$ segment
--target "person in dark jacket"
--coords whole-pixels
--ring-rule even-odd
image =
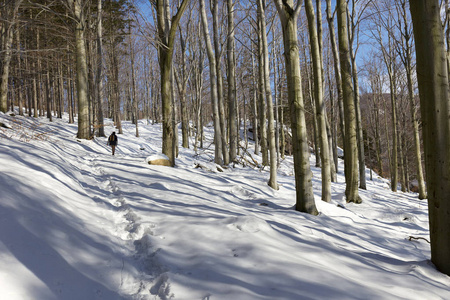
[[[116,132],[111,132],[113,133],[109,136],[108,141],[108,145],[110,145],[112,149],[112,155],[116,154],[115,153],[115,147],[116,147],[118,143],[118,139],[116,134],[114,133]]]

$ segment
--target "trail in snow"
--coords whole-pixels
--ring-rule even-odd
[[[436,271],[429,261],[429,245],[423,241],[408,241],[409,236],[428,237],[428,227],[426,202],[418,200],[414,194],[391,193],[383,179],[368,180],[368,191],[360,191],[364,202],[359,205],[345,203],[342,167],[337,182],[332,184],[332,204],[320,201],[320,169],[313,168],[316,203],[321,214],[315,217],[292,210],[295,201],[295,190],[292,172],[292,157],[282,161],[279,172],[280,190],[274,191],[267,186],[268,172],[238,165],[219,173],[209,158],[214,149],[202,149],[202,155],[195,155],[192,150],[181,148],[176,168],[149,166],[145,161],[146,156],[160,153],[161,131],[159,125],[140,125],[140,138],[134,137],[134,125],[124,121],[124,134],[119,136],[118,156],[112,157],[105,137],[87,141],[76,139],[76,126],[60,120],[50,123],[43,119],[12,117],[0,114],[2,123],[22,122],[21,133],[0,130],[0,299],[228,299],[250,300],[259,299],[450,299],[450,278]],[[22,137],[31,135],[35,132],[52,132],[43,140]],[[207,137],[212,137],[210,128],[206,128]],[[200,163],[205,169],[195,168]],[[107,132],[114,129],[108,124]]]

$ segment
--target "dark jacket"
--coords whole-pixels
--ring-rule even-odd
[[[118,139],[116,134],[114,133],[113,133],[109,136],[108,141],[108,145],[112,145],[116,146],[118,142]]]

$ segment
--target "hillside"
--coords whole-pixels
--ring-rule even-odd
[[[283,161],[278,172],[280,188],[277,192],[267,186],[268,172],[237,164],[220,172],[212,162],[213,149],[202,149],[196,156],[193,150],[181,148],[176,168],[147,165],[146,157],[161,153],[161,127],[140,122],[140,137],[136,139],[134,125],[123,121],[124,134],[120,135],[116,156],[112,156],[105,137],[89,141],[76,139],[76,125],[69,124],[65,118],[51,123],[42,118],[13,117],[0,113],[0,121],[11,129],[0,128],[0,299],[77,299],[234,299],[239,300],[264,299],[450,299],[450,278],[438,272],[430,262],[429,244],[424,239],[410,240],[410,236],[428,239],[427,203],[417,199],[415,194],[391,193],[386,181],[379,178],[368,182],[368,191],[359,191],[364,202],[358,205],[345,203],[343,168],[341,164],[338,182],[332,185],[332,204],[320,201],[320,169],[313,168],[316,203],[321,215],[313,216],[294,211],[295,196],[292,157]],[[105,129],[108,135],[114,129],[109,120]]]

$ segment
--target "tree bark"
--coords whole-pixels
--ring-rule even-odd
[[[339,48],[341,67],[340,67],[342,78],[345,127],[344,150],[345,160],[344,169],[345,167],[346,188],[345,193],[347,202],[361,203],[361,199],[358,192],[358,157],[356,123],[356,113],[354,105],[354,96],[350,55],[347,20],[347,2],[344,0],[337,0],[337,12],[338,26]]]
[[[12,1],[6,6],[15,5],[10,9],[10,13],[7,16],[9,20],[7,20],[2,27],[5,26],[4,31],[5,29],[4,48],[5,52],[3,58],[1,74],[0,93],[0,111],[6,113],[8,109],[7,97],[8,91],[9,71],[12,54],[13,31],[18,11],[20,5],[23,0],[15,0],[17,1]],[[9,11],[8,6],[5,10]]]
[[[229,158],[230,162],[236,161],[239,135],[238,134],[237,114],[236,99],[236,60],[235,56],[234,17],[234,7],[233,0],[227,0],[228,24],[227,52],[228,66],[228,104],[229,112],[228,116],[229,132],[230,139],[229,154]]]
[[[327,55],[327,66],[328,64],[327,73],[327,77],[328,83],[330,87],[328,90],[329,94],[330,104],[331,112],[330,110],[331,120],[331,126],[328,127],[330,128],[331,140],[330,145],[334,166],[331,171],[332,177],[332,182],[337,182],[338,163],[339,163],[338,159],[337,144],[337,127],[335,107],[334,94],[332,87],[333,86],[331,76],[332,69],[330,61],[330,55]]]
[[[408,97],[410,109],[411,121],[413,126],[414,146],[415,160],[417,171],[416,175],[417,177],[419,192],[419,199],[426,199],[426,190],[423,172],[420,139],[419,127],[414,98],[413,84],[412,79],[412,53],[411,39],[406,10],[406,0],[401,2],[402,9],[401,13],[403,18],[403,38],[402,40],[404,44],[403,49],[403,62],[405,67],[408,91]],[[447,6],[447,16],[449,17],[448,13],[450,12]],[[449,62],[449,57],[447,51],[447,62]],[[447,28],[447,38],[449,37],[448,32],[449,32]]]
[[[19,87],[18,92],[18,101],[19,115],[23,116],[24,114],[23,107],[24,109],[23,100],[23,90],[25,89],[24,82],[24,78],[21,65],[22,61],[20,53],[20,39],[19,30],[16,36],[16,42],[17,40],[16,46],[16,50],[18,54],[17,57],[17,74],[19,78],[16,82]]]
[[[294,8],[293,0],[274,0],[282,25],[285,54],[285,59],[289,102],[291,117],[291,121],[293,140],[295,181],[296,185],[296,210],[314,215],[318,214],[315,203],[312,185],[312,174],[309,161],[309,150],[307,142],[306,123],[304,109],[304,103],[302,95],[301,77],[297,31],[297,20],[301,6],[301,1],[298,1]]]
[[[179,24],[182,15],[186,9],[189,0],[183,0],[179,6],[178,10],[172,18],[170,15],[170,0],[156,0],[154,5],[156,5],[158,34],[159,41],[158,48],[161,79],[161,94],[163,118],[163,134],[162,151],[169,159],[173,167],[175,164],[175,157],[174,148],[175,136],[173,122],[173,110],[172,87],[171,75],[173,55],[175,34]]]
[[[213,6],[211,7],[213,19],[214,45],[214,51],[216,63],[215,65],[216,69],[217,89],[217,97],[219,112],[220,127],[221,131],[223,164],[228,166],[229,162],[229,152],[227,146],[226,118],[224,105],[223,88],[223,78],[222,73],[221,62],[222,52],[219,45],[219,37],[218,4],[219,4],[218,0],[213,0],[209,3]]]
[[[129,39],[130,63],[131,71],[130,69],[131,77],[131,83],[132,113],[135,124],[135,136],[139,138],[139,125],[138,127],[139,119],[139,105],[136,91],[136,87],[135,56],[135,50],[132,46],[133,41],[131,33],[131,26],[129,26]]]
[[[364,138],[363,134],[361,114],[360,103],[359,82],[357,69],[356,62],[356,54],[351,51],[352,55],[352,74],[354,85],[354,96],[356,119],[357,140],[358,148],[359,172],[359,188],[366,189],[365,164]]]
[[[76,21],[75,35],[76,45],[76,60],[77,70],[76,79],[78,110],[78,128],[77,137],[81,139],[90,139],[89,107],[88,94],[88,80],[87,59],[85,39],[85,14],[81,0],[66,0],[71,8]]]
[[[202,112],[203,108],[202,103],[203,71],[203,52],[201,40],[201,26],[200,20],[198,28],[198,64],[194,68],[194,76],[195,98],[195,104],[196,126],[196,131],[194,147],[194,151],[197,152],[197,146],[200,141],[200,147],[203,147]]]
[[[398,179],[398,133],[397,124],[396,93],[395,82],[396,78],[393,74],[392,66],[392,62],[390,62],[389,65],[390,93],[392,116],[391,115],[392,120],[392,144],[393,142],[392,149],[392,153],[391,176],[391,191],[396,192],[397,191]]]
[[[189,148],[189,125],[187,109],[186,104],[186,89],[188,77],[186,69],[186,57],[185,59],[186,47],[185,40],[183,36],[180,28],[179,32],[180,42],[180,53],[181,57],[180,62],[181,66],[179,71],[175,68],[173,69],[175,77],[175,81],[177,85],[180,103],[181,115],[182,142],[182,148]]]
[[[350,21],[349,27],[350,29],[350,38],[349,45],[352,67],[352,74],[354,89],[353,88],[354,95],[356,122],[357,144],[358,148],[359,174],[359,187],[362,189],[366,189],[365,164],[364,141],[361,115],[360,102],[359,83],[357,67],[356,62],[356,53],[358,46],[354,51],[353,46],[355,38],[359,33],[357,24],[355,24],[355,15],[356,4],[357,0],[352,0],[352,14],[348,18]],[[356,22],[359,22],[359,17],[358,19]]]
[[[203,32],[206,45],[207,52],[209,63],[210,74],[211,96],[211,100],[213,108],[214,137],[215,149],[215,163],[221,165],[223,164],[222,139],[222,134],[219,113],[218,96],[217,83],[216,62],[213,49],[209,32],[207,19],[204,0],[199,0]]]
[[[316,26],[314,10],[312,0],[305,0],[305,6],[308,24],[311,48],[311,52],[313,67],[314,87],[315,111],[317,123],[318,137],[320,149],[320,153],[322,166],[321,170],[322,180],[322,200],[326,202],[331,202],[331,166],[327,132],[326,119],[326,111],[325,104],[323,100],[323,72],[319,40]]]
[[[263,35],[266,35],[262,31],[260,22],[258,22],[258,86],[258,93],[259,97],[258,106],[259,125],[259,130],[258,130],[260,138],[259,137],[262,160],[262,165],[265,166],[269,165],[268,147],[267,134],[267,121],[266,98],[265,87],[264,64],[264,58],[262,41]]]
[[[417,72],[421,110],[421,114],[423,121],[423,133],[425,156],[426,177],[427,181],[431,248],[431,260],[438,270],[450,276],[450,220],[449,216],[450,208],[450,111],[448,75],[440,15],[439,0],[432,1],[410,1],[410,8],[412,17],[414,34],[416,42]]]
[[[339,125],[343,141],[345,138],[345,127],[343,102],[342,79],[340,68],[340,63],[338,47],[336,41],[334,22],[334,18],[331,12],[331,0],[326,0],[326,6],[327,18],[329,29],[331,46],[332,50],[334,64],[336,85],[337,90],[338,102]]]
[[[269,150],[270,176],[268,185],[274,189],[278,190],[277,177],[277,162],[275,142],[274,116],[272,94],[270,83],[269,57],[267,40],[266,31],[266,26],[265,11],[263,0],[258,0],[257,2],[259,19],[261,31],[262,53],[263,57],[264,77],[264,88],[267,99],[268,115],[268,130]]]
[[[258,81],[256,73],[257,73],[255,65],[255,56],[253,50],[251,54],[252,60],[252,66],[253,92],[252,99],[253,121],[253,139],[255,144],[255,148],[254,153],[259,156],[259,146],[260,142],[259,140],[258,119],[257,98],[258,85]]]
[[[103,48],[102,40],[103,38],[102,15],[102,0],[98,0],[98,8],[97,43],[97,70],[96,85],[97,99],[96,106],[98,127],[97,136],[101,137],[105,137],[104,126],[103,109],[102,105],[103,93]]]

